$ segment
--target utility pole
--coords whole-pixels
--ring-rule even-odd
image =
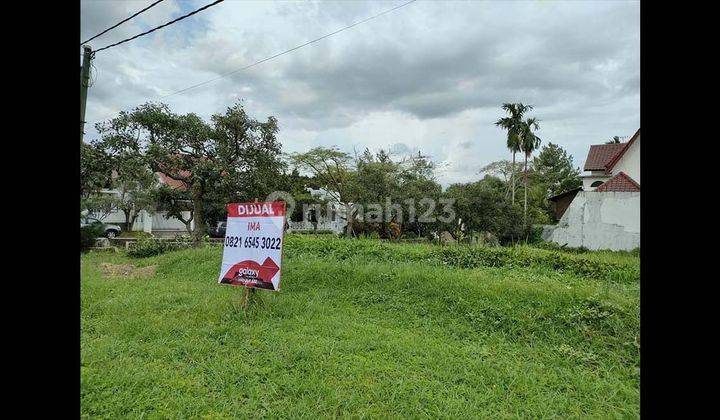
[[[83,60],[81,69],[80,92],[80,142],[82,146],[84,131],[85,119],[86,103],[89,81],[91,56],[92,54],[92,48],[86,45],[82,47],[84,48]]]

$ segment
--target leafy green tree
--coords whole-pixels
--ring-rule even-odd
[[[606,144],[617,144],[621,143],[620,138],[619,136],[612,136],[614,137],[605,143]]]
[[[91,143],[82,143],[80,151],[80,195],[81,215],[87,214],[91,214],[99,219],[103,219],[117,208],[118,200],[113,194],[103,193],[102,190],[111,188],[111,183],[112,167],[110,163],[110,159],[102,148],[98,146],[97,142]]]
[[[419,219],[421,215],[425,219],[431,219],[441,209],[437,207],[443,189],[435,180],[434,173],[435,165],[428,157],[421,154],[411,155],[395,161],[382,149],[374,154],[366,149],[360,156],[356,157],[356,199],[368,207],[379,205],[384,211],[384,217],[377,222],[366,218],[363,231],[367,234],[376,228],[381,238],[395,238],[404,231],[413,232],[418,235],[424,235],[438,224]]]
[[[80,149],[80,198],[86,200],[92,195],[109,186],[112,172],[108,158],[104,152],[95,144],[82,143]]]
[[[556,218],[553,209],[553,205],[547,198],[554,195],[574,189],[582,185],[579,168],[573,167],[572,157],[560,146],[549,142],[541,150],[538,156],[534,158],[529,176],[531,185],[529,191],[530,220],[534,223],[549,223]]]
[[[326,200],[313,196],[308,189],[318,189],[319,185],[312,177],[300,174],[297,168],[293,168],[289,173],[283,173],[280,181],[281,185],[277,190],[287,192],[292,195],[295,202],[295,206],[292,214],[288,214],[289,219],[296,222],[303,221],[305,218],[304,209],[317,205],[323,210],[326,206]],[[329,216],[321,212],[320,214],[313,213],[311,218],[317,228],[317,222],[324,217]]]
[[[122,113],[117,117],[98,127],[101,139],[96,146],[103,151],[112,173],[110,187],[117,191],[117,208],[124,213],[125,221],[125,230],[131,230],[140,212],[144,210],[153,213],[154,209],[154,190],[157,184],[156,179],[140,149],[134,141],[136,134],[136,128],[128,114]]]
[[[436,181],[435,174],[436,165],[427,157],[418,152],[418,154],[404,159],[400,162],[398,201],[402,202],[405,213],[409,215],[411,202],[414,209],[421,213],[427,214],[431,208],[420,208],[424,200],[431,200],[437,204],[442,197],[442,186]],[[426,236],[432,231],[438,229],[442,223],[437,221],[433,223],[421,222],[417,218],[421,215],[416,213],[414,221],[404,222],[403,229],[412,231],[419,236]],[[437,217],[442,210],[436,205],[431,216]]]
[[[282,166],[280,159],[281,147],[276,138],[278,121],[272,116],[263,122],[250,118],[240,104],[227,108],[225,113],[212,115],[210,125],[193,113],[182,115],[172,113],[166,104],[145,103],[126,115],[122,112],[120,118],[128,117],[127,129],[134,135],[119,136],[127,149],[137,150],[144,156],[153,172],[161,172],[171,179],[183,183],[186,189],[173,192],[164,191],[165,196],[174,195],[174,201],[167,201],[161,207],[168,210],[168,203],[180,203],[184,206],[192,206],[192,215],[194,222],[193,243],[198,246],[206,231],[205,212],[211,197],[221,195],[226,203],[245,194],[259,194],[273,186],[273,178]]]
[[[111,213],[117,210],[119,201],[116,195],[109,193],[98,192],[85,198],[81,197],[81,214],[86,213],[90,214],[100,220],[102,220]]]
[[[508,243],[520,239],[524,234],[524,227],[521,221],[522,210],[504,198],[506,182],[496,177],[487,175],[481,180],[473,183],[451,184],[442,196],[455,199],[455,210],[458,218],[462,220],[468,230],[476,232],[483,231],[492,232],[502,243]],[[456,226],[448,224],[447,228],[452,229]]]
[[[386,200],[399,201],[400,181],[399,175],[400,171],[399,164],[391,160],[389,156],[383,149],[374,155],[367,149],[356,160],[356,199],[367,206],[375,205],[385,206]],[[394,213],[377,221],[364,220],[364,223],[378,223],[380,237],[389,238],[389,223],[399,216],[397,211],[389,210]]]
[[[311,173],[319,186],[326,191],[329,196],[343,207],[347,223],[346,228],[346,237],[353,237],[353,224],[357,208],[353,205],[358,195],[358,189],[355,180],[356,175],[352,166],[352,157],[347,153],[341,151],[336,148],[330,148],[316,147],[305,153],[294,153],[290,155],[290,160],[296,167]]]
[[[512,164],[509,160],[501,160],[499,161],[491,162],[480,169],[479,173],[495,176],[503,179],[507,186],[506,191],[506,197],[510,198],[512,188],[511,181],[513,177],[522,172],[522,165],[519,163]]]
[[[534,158],[532,165],[537,175],[538,181],[542,183],[546,189],[545,194],[549,196],[555,195],[581,186],[580,169],[573,166],[573,158],[560,146],[550,142],[542,148],[538,156]]]
[[[153,196],[157,211],[163,212],[166,219],[174,218],[180,221],[184,224],[189,235],[193,234],[192,222],[194,218],[195,205],[186,190],[169,186],[163,184],[155,190]]]

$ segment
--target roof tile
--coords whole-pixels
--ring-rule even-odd
[[[607,164],[611,162],[616,155],[621,152],[626,145],[626,143],[611,143],[613,144],[591,145],[584,167],[584,171],[601,170],[605,170]]]
[[[621,171],[620,172],[598,187],[595,191],[602,192],[640,192],[640,185],[625,173]]]

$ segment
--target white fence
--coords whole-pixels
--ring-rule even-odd
[[[316,229],[314,224],[308,221],[302,221],[298,222],[288,221],[289,227],[288,231],[311,231],[315,230],[324,231],[332,231],[336,233],[340,233],[344,231],[344,228],[347,222],[341,221],[332,221],[318,222]]]
[[[152,215],[142,210],[134,222],[131,231],[143,231],[156,234],[160,234],[173,235],[187,233],[186,225],[174,217],[166,219],[164,212],[159,212]],[[116,224],[124,226],[125,218],[123,211],[115,210],[100,220],[109,224]],[[99,219],[101,218],[94,214],[90,216]],[[189,217],[189,212],[185,213],[184,217]]]

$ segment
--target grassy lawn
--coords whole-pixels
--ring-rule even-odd
[[[524,249],[522,264],[478,256],[462,260],[433,245],[415,244],[388,245],[370,241],[354,241],[291,235],[286,240],[281,292],[257,291],[258,299],[247,315],[238,308],[242,289],[216,284],[222,252],[220,247],[178,251],[138,260],[119,254],[92,252],[82,257],[81,409],[84,417],[120,418],[343,417],[549,417],[636,418],[639,410],[639,258],[610,252],[562,256],[562,251]],[[157,265],[157,274],[146,278],[106,277],[101,274],[100,263]],[[601,275],[581,275],[585,269],[576,259],[594,260]],[[494,266],[482,266],[488,261],[502,261]]]

